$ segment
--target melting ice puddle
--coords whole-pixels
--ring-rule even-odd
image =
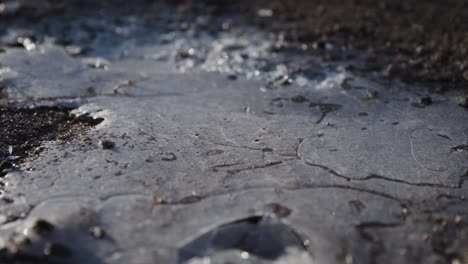
[[[202,235],[188,243],[179,250],[179,263],[206,263],[210,263],[212,257],[216,258],[216,255],[223,254],[223,260],[228,254],[228,258],[233,257],[240,261],[253,257],[271,261],[279,259],[292,250],[298,252],[307,253],[309,241],[305,239],[290,227],[285,224],[274,215],[267,215],[263,216],[255,216],[246,218],[222,225]]]

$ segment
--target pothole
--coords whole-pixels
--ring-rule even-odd
[[[310,241],[304,238],[292,228],[287,225],[280,219],[273,215],[265,215],[263,216],[254,216],[221,225],[195,239],[184,246],[179,251],[179,263],[191,263],[191,261],[201,258],[209,258],[217,254],[229,251],[234,251],[238,252],[239,261],[252,256],[265,260],[274,260],[278,259],[284,255],[291,249],[307,252]]]
[[[68,141],[72,139],[77,135],[82,134],[92,127],[97,125],[103,121],[102,117],[95,119],[89,116],[76,116],[71,114],[72,108],[39,106],[34,108],[22,108],[0,107],[0,177],[18,166],[21,161],[38,153],[37,148],[45,141],[61,140]]]

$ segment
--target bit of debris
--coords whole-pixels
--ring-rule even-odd
[[[183,59],[187,58],[192,57],[196,54],[196,50],[193,48],[189,48],[187,49],[181,49],[177,51],[176,57],[179,58]]]
[[[237,80],[238,76],[237,78],[237,75],[233,74],[230,74],[226,77],[230,80]]]
[[[105,232],[104,231],[101,227],[95,226],[90,229],[90,231],[91,235],[95,238],[97,239],[101,239],[105,236]]]
[[[153,205],[158,206],[156,205],[161,205],[169,203],[164,199],[162,198],[155,198],[153,201]]]
[[[54,229],[54,225],[45,220],[42,219],[38,219],[34,224],[32,227],[32,229],[36,234],[41,236],[45,236],[51,233]]]
[[[379,95],[377,91],[373,90],[368,90],[366,94],[366,99],[373,99],[378,98],[378,94]]]
[[[431,97],[430,96],[426,96],[421,98],[420,99],[420,104],[423,105],[428,106],[432,104],[433,102]]]
[[[301,95],[297,95],[289,99],[293,102],[298,103],[302,103],[307,101],[307,97],[306,99],[305,97]]]
[[[175,154],[173,153],[172,153],[165,152],[160,154],[160,159],[163,161],[175,161],[177,158]]]
[[[109,150],[114,148],[115,146],[115,142],[114,142],[110,140],[101,140],[100,143],[99,143],[102,148],[102,149]]]
[[[292,211],[291,209],[283,205],[276,203],[271,203],[264,206],[268,210],[272,210],[270,211],[276,215],[276,216],[280,218],[284,218],[290,215]]]
[[[466,96],[462,96],[458,97],[458,105],[464,108],[468,108],[468,95],[464,95]]]
[[[350,207],[354,209],[356,212],[361,213],[362,210],[366,208],[366,207],[361,201],[357,200],[351,200],[353,201],[349,201],[349,203]]]

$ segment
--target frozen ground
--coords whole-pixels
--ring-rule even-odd
[[[468,111],[456,104],[458,92],[431,93],[423,87],[416,88],[396,81],[381,80],[377,75],[356,76],[344,69],[346,62],[326,64],[305,55],[306,45],[288,42],[242,23],[236,14],[217,17],[199,14],[173,21],[174,9],[153,10],[157,16],[138,15],[141,10],[127,10],[122,14],[112,10],[96,12],[84,8],[51,14],[36,22],[20,17],[2,22],[4,51],[0,55],[0,79],[5,96],[0,98],[3,105],[12,108],[55,106],[74,108],[72,113],[104,119],[97,126],[73,139],[43,142],[41,153],[23,160],[18,169],[12,169],[2,178],[0,216],[0,258],[8,263],[328,263],[461,263],[468,260],[467,196],[468,160]]]

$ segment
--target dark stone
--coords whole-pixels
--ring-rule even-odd
[[[433,102],[431,97],[430,96],[427,96],[420,98],[420,104],[427,106],[431,105]]]
[[[32,228],[36,234],[43,236],[50,234],[54,229],[54,225],[45,220],[41,219],[38,219],[34,224]]]
[[[103,149],[107,149],[105,150],[113,149],[115,146],[115,142],[114,142],[110,140],[103,140],[99,142],[101,143],[100,144],[102,148]]]

